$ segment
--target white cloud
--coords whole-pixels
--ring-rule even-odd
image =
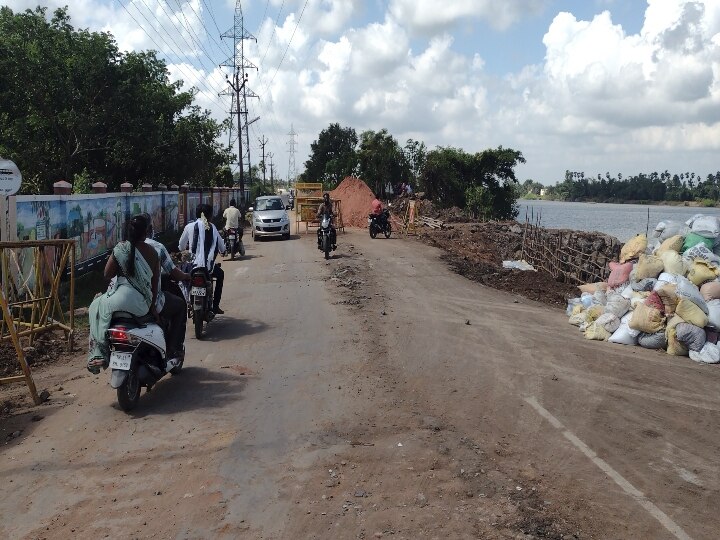
[[[565,169],[630,174],[652,169],[717,171],[716,155],[720,155],[720,0],[648,0],[641,31],[631,34],[613,19],[612,11],[623,3],[616,0],[594,0],[599,14],[584,21],[571,13],[557,13],[536,46],[544,48],[544,60],[504,76],[490,75],[485,68],[494,51],[468,47],[462,40],[475,38],[452,30],[468,21],[512,33],[514,23],[553,4],[554,0],[454,0],[439,7],[435,0],[394,0],[372,3],[387,10],[376,16],[368,3],[357,0],[309,0],[300,25],[298,21],[305,0],[270,0],[269,8],[257,34],[258,42],[245,42],[247,55],[261,69],[250,72],[249,85],[262,99],[250,101],[251,114],[263,117],[254,127],[269,136],[280,174],[284,174],[288,156],[286,142],[291,122],[300,134],[297,161],[300,170],[318,133],[333,121],[360,130],[386,128],[402,143],[408,136],[425,141],[429,148],[452,145],[473,152],[501,144],[521,150],[529,161],[518,173],[547,183],[561,179]],[[219,104],[215,92],[224,88],[224,74],[197,47],[177,5],[159,0],[124,0],[139,5],[150,19],[159,21],[148,31],[157,39],[175,22],[174,38],[184,49],[180,58],[166,45],[171,77],[199,87],[198,101],[219,119],[226,118],[226,103]],[[123,48],[158,48],[118,4],[109,0],[75,0],[70,8],[74,26],[111,30]],[[191,28],[201,34],[202,27],[190,5],[203,16],[204,1],[180,0]],[[223,30],[235,1],[211,0]],[[264,10],[265,0],[243,3],[246,14]],[[34,6],[37,0],[5,0],[14,9]],[[68,0],[46,0],[51,7],[63,6]],[[138,22],[148,24],[130,7]]]
[[[435,0],[391,0],[389,11],[396,20],[404,22],[409,28],[414,29],[433,32],[442,31],[459,22],[470,18],[483,20],[497,29],[505,29],[528,13],[536,12],[547,3],[546,0],[454,0],[440,4]]]
[[[631,155],[646,154],[666,163],[678,152],[720,151],[720,49],[713,39],[717,32],[717,1],[650,0],[642,32],[627,36],[620,26],[613,24],[610,13],[605,12],[588,21],[580,21],[568,13],[558,13],[545,36],[546,58],[541,70],[532,70],[509,79],[516,93],[505,100],[505,114],[514,110],[523,111],[522,130],[557,137],[558,143],[574,149],[564,160],[566,164],[573,159],[571,155],[585,156],[592,150],[600,153],[610,169],[630,165]],[[616,152],[619,147],[629,150],[619,157],[604,155],[604,151]],[[540,153],[540,145],[530,142],[532,150]],[[547,145],[561,164],[560,154]],[[709,157],[704,156],[705,165],[712,167]],[[578,160],[577,169],[583,171],[584,164]],[[635,165],[629,172],[640,172]]]

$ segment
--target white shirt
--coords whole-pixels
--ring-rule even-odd
[[[240,219],[241,215],[240,210],[233,206],[229,206],[223,213],[223,217],[227,219],[226,220],[225,229],[229,229],[233,228],[238,229],[240,228]]]
[[[186,225],[180,238],[178,246],[180,250],[185,250],[190,249],[194,241],[195,228],[197,223],[200,230],[204,232],[204,223],[200,218]],[[211,248],[207,262],[205,259],[204,250],[200,240],[204,240],[204,235],[200,236],[197,248],[198,253],[194,253],[194,264],[197,266],[206,266],[210,271],[214,265],[214,250]],[[210,226],[213,232],[213,242],[221,253],[226,251],[226,246],[222,238],[214,224],[210,223]]]

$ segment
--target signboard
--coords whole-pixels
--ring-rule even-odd
[[[21,173],[15,163],[9,160],[0,159],[0,196],[9,197],[7,196],[15,195],[19,190],[21,185],[22,179]]]

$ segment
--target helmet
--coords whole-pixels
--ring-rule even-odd
[[[328,194],[327,192],[323,194],[323,199],[326,203],[330,201],[330,199],[329,192]]]

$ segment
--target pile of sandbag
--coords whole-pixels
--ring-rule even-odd
[[[570,300],[567,309],[570,324],[578,326],[587,339],[602,340],[625,345],[636,345],[650,349],[663,349],[670,355],[687,356],[698,362],[720,363],[720,345],[718,341],[720,329],[720,218],[699,214],[684,223],[669,221],[660,222],[655,229],[651,243],[645,235],[638,235],[623,246],[618,261],[609,263],[609,275],[606,282],[580,285],[581,296]]]

